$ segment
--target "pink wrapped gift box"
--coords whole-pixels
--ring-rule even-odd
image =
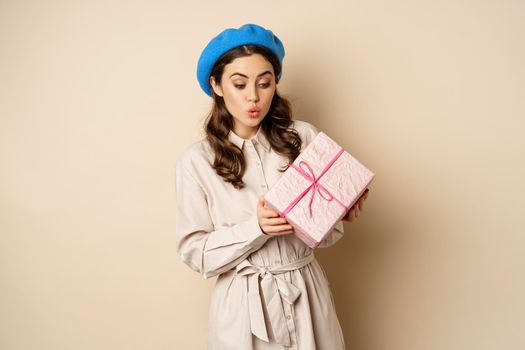
[[[331,231],[337,222],[343,218],[347,212],[358,199],[373,179],[375,175],[323,132],[319,132],[314,139],[301,153],[264,197],[266,206],[276,211],[294,227],[295,234],[309,246],[315,249]]]

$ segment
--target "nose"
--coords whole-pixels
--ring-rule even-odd
[[[257,90],[256,86],[251,85],[253,86],[249,89],[248,96],[248,101],[253,102],[257,102],[259,99],[258,91]]]

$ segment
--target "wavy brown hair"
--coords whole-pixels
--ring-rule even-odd
[[[242,179],[246,169],[246,165],[242,150],[228,140],[228,133],[233,129],[234,123],[233,117],[226,108],[223,97],[216,95],[212,88],[213,106],[205,121],[205,128],[206,138],[214,152],[215,157],[212,165],[218,175],[238,189],[244,188],[245,184]],[[290,164],[294,161],[300,152],[302,142],[296,130],[290,127],[293,121],[290,102],[285,98],[278,95],[277,86],[269,110],[261,123],[262,130],[274,150],[283,156],[287,157]],[[260,54],[272,64],[277,82],[282,68],[278,59],[269,49],[256,45],[242,45],[227,52],[217,61],[212,70],[211,76],[213,76],[217,84],[221,84],[221,79],[225,66],[237,58],[256,54]],[[287,169],[288,165],[278,170],[282,172]]]

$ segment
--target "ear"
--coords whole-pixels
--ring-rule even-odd
[[[218,83],[217,85],[216,82],[213,76],[211,76],[209,80],[212,88],[216,95],[223,97],[223,92],[221,87]]]

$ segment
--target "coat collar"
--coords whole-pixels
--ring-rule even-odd
[[[233,143],[242,150],[245,142],[252,142],[253,144],[260,143],[262,147],[263,147],[265,151],[270,152],[271,146],[269,142],[265,136],[263,129],[262,131],[262,126],[260,126],[255,136],[248,140],[242,138],[233,132],[233,130],[230,130],[228,136],[228,140]]]

